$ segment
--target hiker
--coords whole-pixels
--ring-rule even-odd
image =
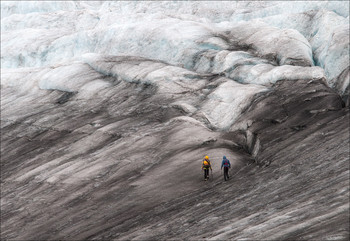
[[[205,181],[209,179],[209,168],[212,172],[212,169],[210,161],[208,156],[205,156],[205,157],[202,163],[202,170],[204,170],[204,177]]]
[[[224,176],[225,182],[228,178],[229,180],[229,176],[228,173],[229,169],[231,166],[230,161],[225,157],[227,156],[223,156],[223,158],[221,166],[221,171],[224,166]]]

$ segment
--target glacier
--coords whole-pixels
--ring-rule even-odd
[[[36,240],[40,239],[67,240],[105,239],[109,240],[200,239],[223,240],[231,239],[270,240],[292,239],[345,240],[349,238],[349,41],[349,1],[1,1],[1,237],[11,240]],[[213,161],[213,175],[209,182],[203,183],[200,165],[205,154]],[[221,157],[228,156],[232,164],[230,181],[224,182],[220,172]]]

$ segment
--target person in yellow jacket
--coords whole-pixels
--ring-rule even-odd
[[[208,156],[205,156],[205,157],[202,162],[202,170],[204,170],[204,177],[205,181],[209,179],[209,168],[212,172],[212,169],[210,161]]]

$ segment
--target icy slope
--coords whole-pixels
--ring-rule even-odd
[[[1,237],[5,239],[25,240],[148,239],[274,239],[347,240],[349,234],[349,1],[276,2],[208,1],[192,2],[114,1],[1,2]],[[219,163],[224,154],[232,161],[232,177],[229,182],[222,182]],[[200,167],[203,155],[209,155],[213,163],[213,174],[209,182],[204,183]]]
[[[237,63],[240,67],[263,64],[271,64],[270,69],[283,65],[311,66],[316,65],[324,68],[328,83],[336,88],[342,96],[349,85],[348,71],[349,63],[349,18],[348,14],[349,4],[345,1],[307,3],[303,2],[288,2],[202,2],[198,3],[188,2],[174,3],[170,2],[152,3],[145,2],[135,3],[131,2],[121,3],[106,2],[102,3],[88,2],[26,3],[2,2],[2,43],[1,47],[2,57],[2,68],[47,66],[66,61],[72,58],[79,59],[82,54],[91,52],[107,55],[135,55],[167,62],[167,63],[203,72],[219,72],[231,77]],[[240,62],[233,64],[236,50],[242,49],[246,54]],[[221,66],[226,63],[230,65],[230,69],[212,69],[212,66]],[[266,68],[256,68],[258,75],[266,72]],[[243,75],[251,75],[250,70],[242,69]],[[271,72],[268,79],[275,81]],[[253,60],[252,57],[263,58],[259,60]]]

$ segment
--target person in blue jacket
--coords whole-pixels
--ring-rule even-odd
[[[229,169],[231,166],[230,161],[225,157],[227,156],[223,156],[223,158],[221,166],[221,171],[224,166],[224,176],[225,182],[228,178],[229,180],[229,176],[228,173]]]

